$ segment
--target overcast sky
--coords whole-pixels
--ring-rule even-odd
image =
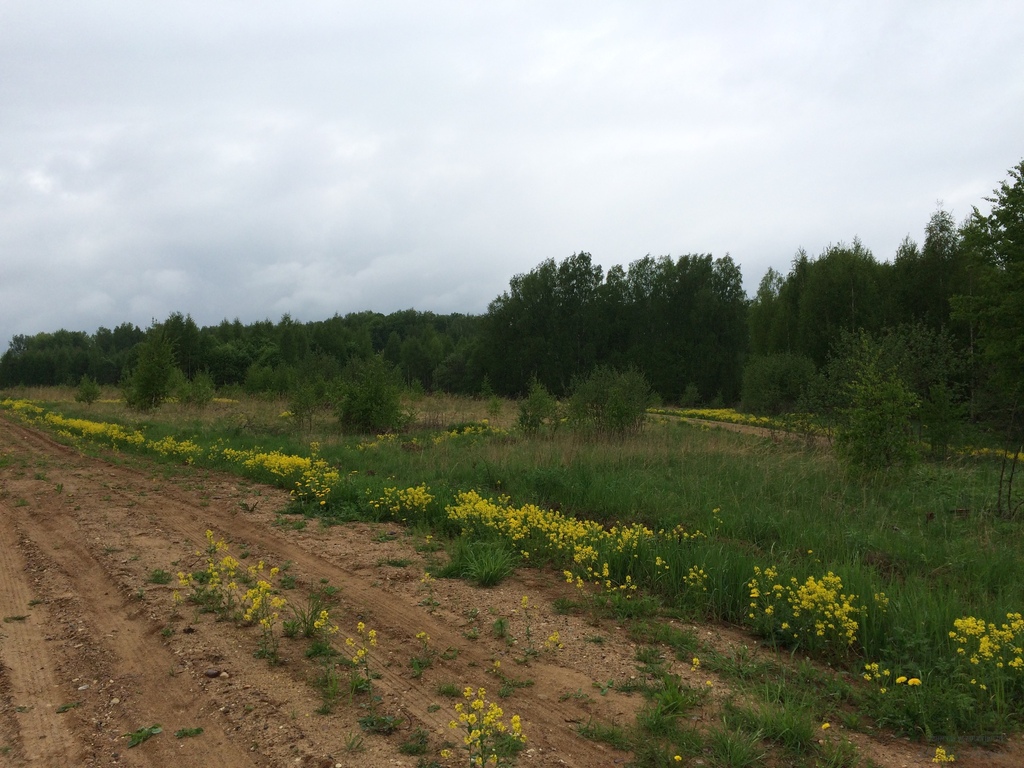
[[[718,2],[443,0],[173,2],[0,0],[0,351],[15,333],[149,324],[179,310],[206,326],[225,318],[314,320],[366,309],[481,313],[516,274],[585,249],[604,269],[649,255],[728,254],[740,265],[749,294],[770,266],[785,272],[799,247],[816,256],[829,244],[859,238],[881,260],[891,260],[904,235],[919,241],[938,200],[961,221],[1024,157],[1024,3],[1006,1]]]

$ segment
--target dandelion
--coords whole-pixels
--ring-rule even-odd
[[[824,722],[821,726],[821,730],[828,730],[831,726],[832,725],[828,722]]]

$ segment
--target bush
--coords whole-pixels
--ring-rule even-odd
[[[75,395],[75,401],[90,405],[98,399],[101,393],[100,387],[96,381],[87,375],[83,375]]]
[[[179,402],[201,410],[211,402],[216,392],[216,388],[212,378],[208,373],[200,372],[195,375],[191,381],[183,380],[177,388],[177,395]]]
[[[545,425],[556,426],[558,418],[558,403],[545,387],[535,377],[531,382],[529,393],[525,399],[520,402],[517,424],[522,431],[529,435],[534,435]]]
[[[815,366],[809,358],[786,353],[779,353],[769,355],[752,357],[743,372],[742,401],[745,411],[761,415],[776,415],[793,412],[808,388],[815,374]]]
[[[586,379],[577,382],[569,401],[569,419],[574,427],[595,431],[601,434],[619,436],[639,432],[643,425],[646,412],[653,399],[653,394],[650,386],[643,374],[633,369],[620,373],[599,365]]]
[[[911,420],[919,403],[918,398],[894,372],[882,370],[877,357],[865,347],[866,355],[856,362],[858,369],[853,380],[848,386],[849,406],[841,412],[841,419],[837,434],[837,445],[842,456],[852,465],[867,469],[879,469],[911,462],[916,456],[916,448],[911,426]]]
[[[382,433],[399,431],[408,424],[410,417],[402,408],[400,376],[398,370],[378,354],[365,360],[355,360],[350,363],[341,381],[336,384],[333,395],[333,405],[336,416],[344,428],[363,433]]]

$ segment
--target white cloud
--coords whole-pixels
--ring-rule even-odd
[[[0,7],[0,329],[0,343],[15,333],[148,321],[181,310],[201,323],[291,315],[305,320],[364,309],[480,312],[514,274],[585,248],[606,268],[650,253],[731,252],[752,291],[769,265],[784,270],[799,246],[815,254],[829,243],[859,237],[881,258],[890,258],[906,233],[918,237],[939,198],[961,218],[1022,158],[1018,127],[1024,123],[1024,50],[1016,42],[1024,11],[1000,2],[872,2],[837,7],[799,0],[781,3],[623,3],[315,2],[292,6],[188,2],[142,7],[122,1],[76,5],[39,0]]]

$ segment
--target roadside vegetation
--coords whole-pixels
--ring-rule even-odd
[[[867,469],[824,441],[784,431],[779,424],[757,436],[716,428],[706,417],[765,425],[736,413],[660,410],[636,428],[596,432],[594,418],[571,420],[573,404],[554,402],[556,414],[534,428],[521,402],[422,396],[402,400],[407,429],[372,436],[340,433],[337,418],[323,411],[301,424],[280,400],[216,400],[202,411],[172,402],[141,417],[113,397],[100,397],[90,405],[75,402],[72,389],[4,400],[2,407],[84,449],[142,453],[168,462],[223,469],[287,488],[294,500],[281,522],[394,521],[431,538],[449,553],[445,569],[426,578],[460,577],[486,586],[517,568],[535,568],[576,585],[577,598],[559,608],[622,621],[644,645],[640,691],[650,699],[634,724],[588,723],[580,733],[631,750],[641,766],[710,750],[721,764],[757,764],[767,752],[810,765],[858,765],[853,745],[820,737],[834,724],[869,733],[882,728],[954,750],[957,743],[1000,740],[1017,730],[1024,700],[1023,622],[1024,584],[1019,522],[998,511],[1002,457],[964,451],[947,461],[919,461],[893,469]],[[735,682],[717,731],[694,735],[682,715],[705,699],[666,672],[664,653]],[[755,642],[777,652],[772,662],[715,654],[690,633],[670,629],[666,617],[742,626]],[[264,626],[264,651],[272,659],[279,630]],[[537,651],[551,638],[534,638]]]

